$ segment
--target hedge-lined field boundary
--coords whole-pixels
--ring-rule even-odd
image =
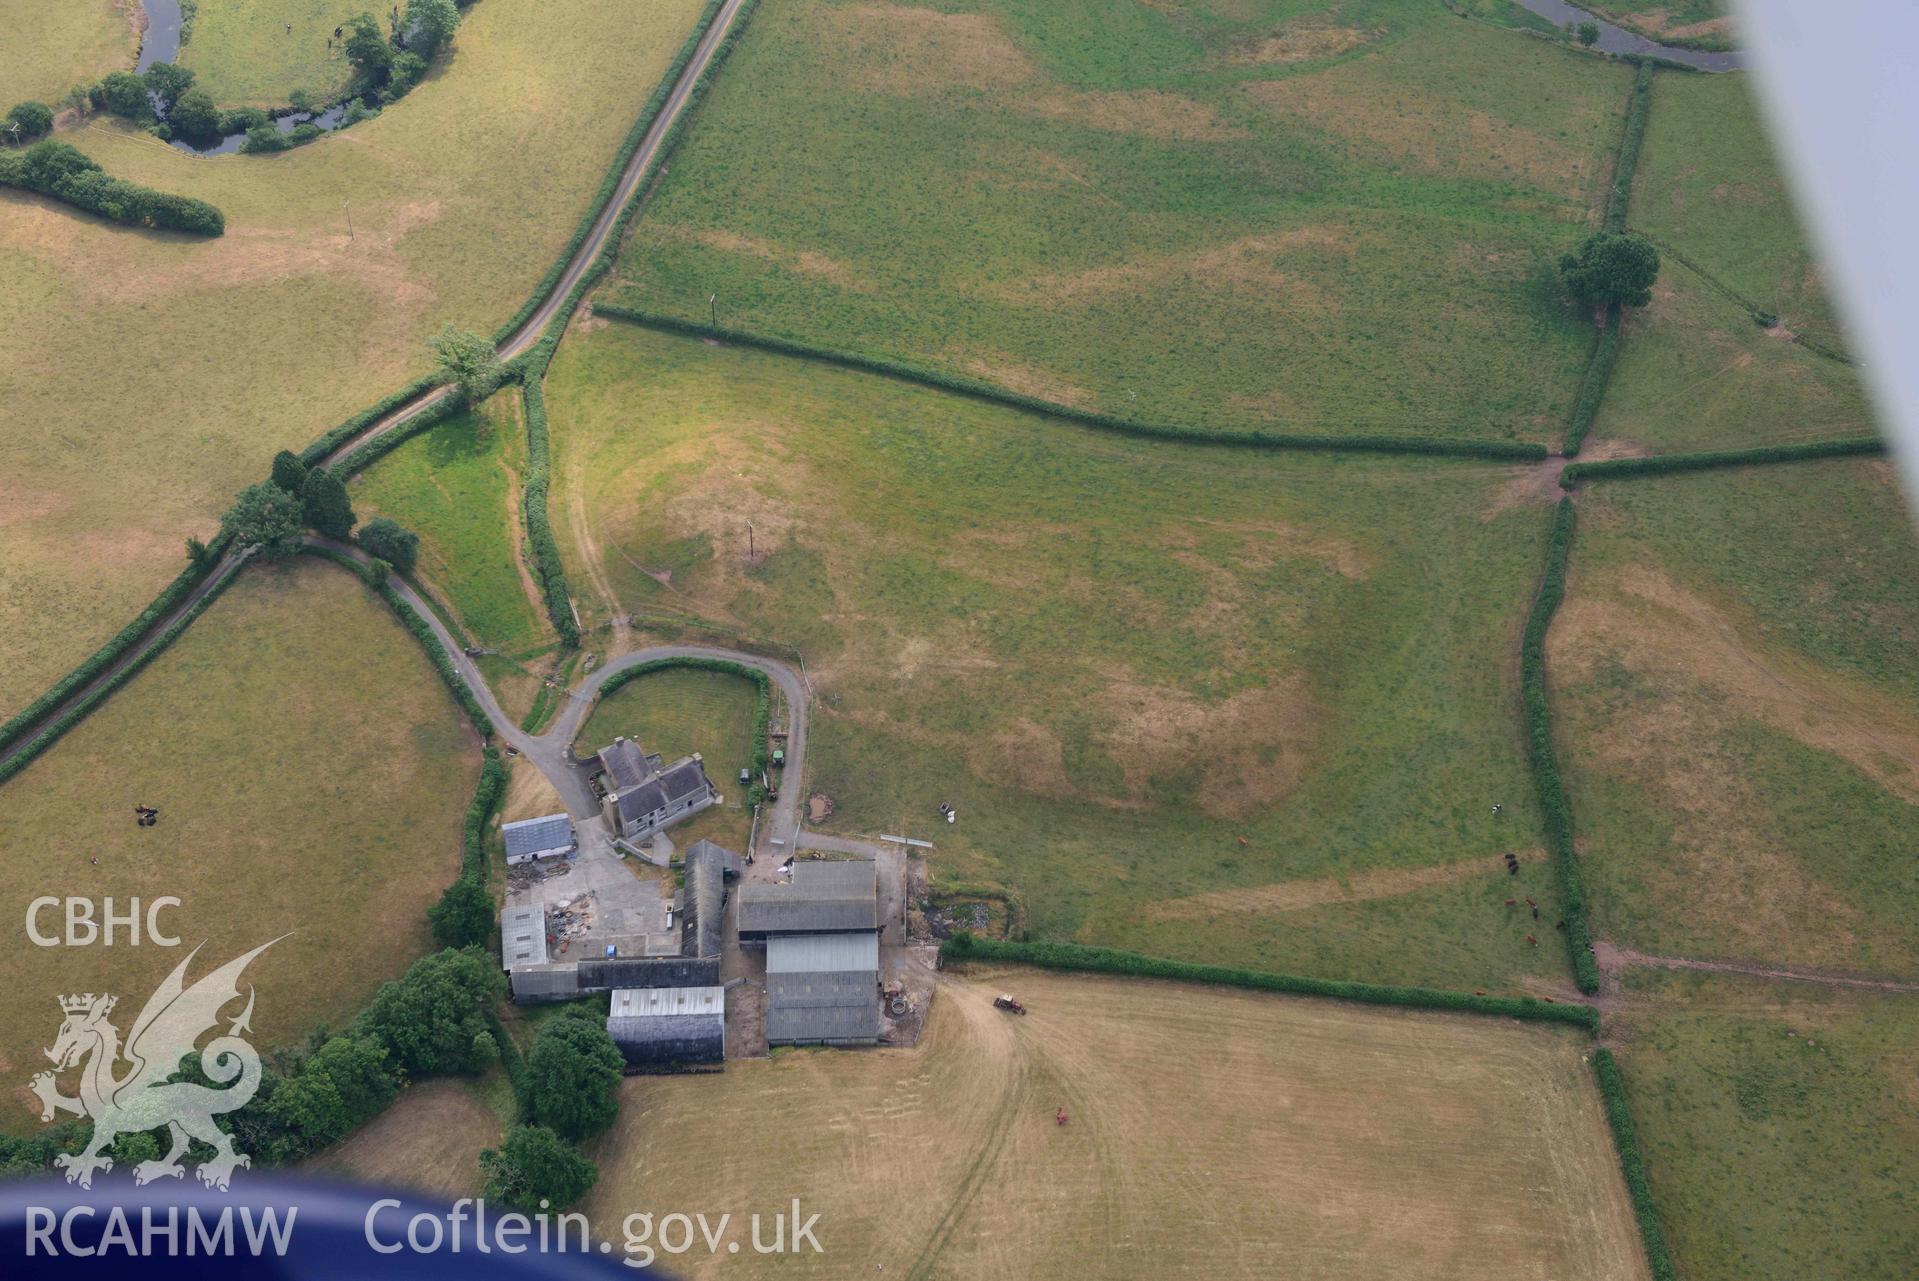
[[[439,386],[443,380],[438,373],[424,376],[354,415],[308,444],[299,454],[301,461],[310,468],[324,463],[331,454],[382,418]]]
[[[1565,1023],[1597,1031],[1600,1011],[1591,1006],[1520,997],[1485,996],[1448,990],[1321,979],[1231,967],[1190,963],[1112,949],[1061,943],[1007,942],[961,934],[943,942],[939,953],[943,962],[989,961],[1029,965],[1052,970],[1101,973],[1132,977],[1160,978],[1330,998],[1371,1004],[1489,1015],[1535,1021]]]
[[[1561,602],[1573,530],[1574,513],[1571,498],[1561,498],[1554,514],[1541,584],[1525,626],[1521,650],[1522,700],[1529,755],[1544,823],[1547,842],[1558,875],[1571,965],[1579,989],[1589,995],[1599,991],[1599,969],[1591,948],[1587,902],[1573,840],[1573,824],[1553,741],[1550,710],[1545,687],[1544,641],[1553,616]]]
[[[1546,445],[1524,442],[1456,441],[1433,437],[1370,435],[1340,436],[1308,433],[1242,432],[1141,422],[1076,408],[1014,392],[989,383],[885,358],[834,349],[668,316],[618,304],[595,301],[593,314],[684,337],[716,340],[882,376],[1007,407],[1130,436],[1187,443],[1263,449],[1289,449],[1541,461],[1551,453]]]
[[[465,815],[463,829],[463,875],[473,876],[482,884],[486,884],[488,869],[484,844],[487,824],[503,798],[508,780],[503,758],[497,749],[490,744],[483,748],[483,767],[473,798]]]
[[[188,597],[217,569],[232,539],[224,531],[215,537],[203,556],[180,573],[141,613],[74,669],[0,726],[0,752],[18,742],[37,720],[88,684],[124,655],[158,621]]]
[[[493,334],[495,343],[503,342],[528,321],[562,278],[568,265],[615,194],[624,171],[664,107],[673,90],[723,6],[725,0],[708,0],[692,31],[626,135],[600,187],[580,221],[576,231],[521,308]],[[618,229],[608,242],[617,241]],[[644,190],[644,179],[637,190]],[[743,8],[740,21],[746,16]]]
[[[65,713],[44,727],[0,766],[0,785],[10,780],[169,647],[232,583],[243,567],[243,562],[215,581],[208,591],[129,663]],[[217,564],[217,559],[210,555],[206,561]],[[166,610],[154,610],[156,618]]]
[[[563,563],[550,525],[548,503],[550,484],[550,438],[541,377],[526,377],[521,388],[528,447],[528,466],[522,482],[522,513],[549,618],[563,645],[577,649],[581,637],[572,606]]]
[[[1568,491],[1581,481],[1683,472],[1750,465],[1788,463],[1842,457],[1882,455],[1888,446],[1877,436],[1840,438],[1834,440],[1729,450],[1616,459],[1570,464],[1561,472],[1559,484]]]
[[[1702,279],[1711,288],[1745,311],[1756,324],[1769,329],[1781,321],[1778,313],[1745,296],[1716,276],[1698,262],[1670,244],[1643,231],[1635,230],[1636,234],[1654,244],[1662,255],[1680,263]],[[1789,331],[1791,342],[1821,357],[1850,366],[1857,365],[1856,360],[1841,349],[1822,340],[1797,331]]]
[[[388,583],[375,581],[367,567],[352,557],[331,548],[309,544],[303,548],[303,553],[320,557],[342,566],[352,572],[387,604],[402,624],[419,643],[455,701],[484,741],[490,741],[494,734],[494,727],[471,690],[461,678],[450,657],[429,624]]]
[[[711,671],[742,677],[752,682],[757,690],[749,767],[754,777],[749,786],[746,802],[749,810],[761,801],[765,788],[762,781],[769,766],[768,744],[771,712],[771,677],[764,670],[727,659],[690,655],[656,659],[621,670],[605,680],[596,692],[596,700],[608,696],[632,681],[648,674],[671,668]]]
[[[1602,1046],[1594,1050],[1592,1064],[1643,1243],[1653,1281],[1676,1281],[1677,1274],[1657,1221],[1653,1197],[1631,1115],[1625,1096],[1623,1080],[1611,1051]]]
[[[392,428],[360,443],[331,467],[341,477],[351,477],[363,471],[398,447],[468,408],[460,396],[448,394],[430,402]]]
[[[1628,207],[1650,109],[1654,67],[1650,60],[1640,60],[1630,95],[1613,177],[1604,217],[1604,229],[1611,232],[1623,232],[1626,228]]]
[[[1561,451],[1568,459],[1576,456],[1590,430],[1610,381],[1620,343],[1622,312],[1617,303],[1608,306],[1607,315],[1583,378]]]

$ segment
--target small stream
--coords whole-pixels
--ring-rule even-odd
[[[1593,47],[1604,53],[1629,56],[1652,56],[1708,72],[1724,72],[1742,70],[1747,67],[1746,56],[1742,51],[1710,52],[1663,44],[1610,23],[1596,15],[1563,0],[1512,0],[1515,4],[1562,27],[1569,23],[1594,22],[1600,30],[1599,38]]]
[[[140,0],[147,22],[135,71],[142,74],[156,62],[176,62],[180,51],[180,37],[183,17],[179,0]],[[276,117],[272,122],[281,135],[290,135],[301,123],[311,123],[325,132],[335,130],[345,116],[347,107],[343,104],[319,113],[296,112]],[[171,147],[196,156],[211,156],[237,152],[246,140],[245,132],[240,132],[215,139],[194,141],[176,138],[170,140]]]

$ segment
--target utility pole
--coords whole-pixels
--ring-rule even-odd
[[[717,316],[716,307],[717,293],[712,293],[709,298],[710,320],[711,326],[717,330]]]
[[[356,239],[351,219],[350,206],[350,200],[343,198],[343,208],[345,211],[349,229],[350,243]]]
[[[749,520],[746,525],[749,538],[749,564],[754,563],[756,555],[755,549],[753,524]]]

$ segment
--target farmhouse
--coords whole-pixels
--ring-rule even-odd
[[[610,831],[629,841],[642,840],[720,801],[720,797],[705,774],[701,756],[696,753],[667,766],[660,755],[648,753],[635,741],[622,736],[596,754],[599,767],[596,777],[601,789],[602,810]]]
[[[718,985],[692,987],[619,989],[613,991],[607,1029],[630,1068],[721,1063],[725,1056],[724,989]]]
[[[509,866],[537,859],[571,854],[579,848],[571,817],[562,813],[503,824],[501,829],[505,842],[505,861]]]
[[[876,864],[870,860],[829,861],[811,860],[794,864],[790,885],[747,885],[740,891],[739,936],[742,944],[764,943],[780,935],[829,934],[854,932],[875,933],[879,930]]]
[[[871,1045],[880,1039],[880,1010],[878,936],[875,932],[776,936],[767,941],[767,1036],[769,1045],[821,1044],[826,1045]]]

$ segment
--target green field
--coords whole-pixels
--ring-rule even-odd
[[[1901,1281],[1919,1254],[1919,1217],[1912,1202],[1919,1183],[1919,997],[1869,994],[1715,976],[1638,974],[1629,979],[1621,1007],[1608,1015],[1665,1235],[1680,1275],[1691,1281],[1797,1281],[1815,1277],[1867,1281]]]
[[[0,908],[18,931],[30,900],[45,895],[144,900],[171,894],[184,902],[161,920],[183,941],[179,952],[157,947],[12,948],[0,1008],[0,1066],[21,1086],[58,1027],[57,995],[91,990],[118,992],[127,1019],[186,950],[206,942],[194,973],[280,935],[288,935],[250,968],[259,993],[254,1025],[261,1048],[299,1043],[320,1024],[338,1025],[431,945],[423,914],[460,867],[460,823],[479,769],[473,737],[415,642],[353,577],[329,565],[304,558],[285,569],[249,569],[174,646],[6,787],[0,809],[0,847],[9,853],[0,877]],[[156,828],[137,828],[132,810],[141,803],[163,811]],[[35,1124],[25,1108],[8,1108],[6,1128]]]
[[[110,71],[131,69],[136,60],[140,41],[124,7],[113,0],[14,0],[0,7],[0,111],[22,100],[39,100],[53,106],[75,85],[91,85]]]
[[[350,491],[360,522],[386,515],[422,536],[417,574],[449,601],[469,637],[482,647],[520,654],[552,642],[535,583],[529,578],[521,548],[519,478],[525,463],[526,445],[517,392],[509,390],[477,410],[458,414],[382,459],[352,484]]]
[[[1835,345],[1843,345],[1842,331],[1805,230],[1797,220],[1786,178],[1765,129],[1751,79],[1742,75],[1693,75],[1670,73],[1657,76],[1641,161],[1637,171],[1630,215],[1632,226],[1673,247],[1738,294],[1778,316],[1787,328]]]
[[[645,673],[598,699],[575,740],[575,755],[585,758],[622,735],[639,741],[647,752],[660,754],[668,763],[696,752],[702,756],[705,772],[726,802],[672,831],[674,841],[683,846],[704,836],[742,852],[750,832],[750,814],[744,807],[745,789],[738,783],[739,771],[751,764],[757,687],[745,677],[707,670],[676,668]]]
[[[14,190],[0,194],[0,420],[15,426],[0,437],[0,711],[25,704],[133,617],[180,568],[186,535],[207,536],[235,490],[263,478],[275,450],[304,443],[429,368],[425,338],[448,321],[490,332],[521,305],[574,233],[620,144],[698,15],[699,0],[668,0],[632,15],[584,0],[484,0],[465,13],[453,62],[378,119],[283,156],[193,158],[143,135],[102,124],[65,134],[117,176],[212,201],[227,213],[228,234],[211,241],[123,229]]]
[[[344,88],[352,75],[340,40],[327,46],[334,30],[359,12],[373,12],[385,22],[381,7],[364,0],[201,0],[179,62],[195,71],[196,82],[222,104],[250,103],[264,107],[286,104],[294,91],[303,90],[320,100]]]
[[[1546,508],[1512,498],[1513,473],[1504,467],[1151,446],[864,375],[617,326],[574,332],[547,381],[556,453],[556,527],[588,625],[614,611],[674,615],[800,648],[819,692],[806,787],[831,794],[844,831],[909,831],[938,839],[935,871],[1011,884],[1026,896],[1036,934],[1354,977],[1484,985],[1560,973],[1564,949],[1530,947],[1507,913],[1499,853],[1536,844],[1538,829],[1518,739],[1511,654],[1540,560]],[[1170,899],[1370,873],[1367,902],[1409,894],[1390,910],[1423,917],[1432,931],[1417,950],[1346,936],[1338,923],[1296,931],[1284,910],[1234,916],[1219,932],[1161,927]],[[932,830],[942,800],[959,808],[961,823]],[[1427,887],[1421,869],[1455,866],[1454,879]],[[1551,912],[1543,869],[1528,884]],[[747,560],[747,521],[761,559]]]
[[[1028,0],[975,0],[934,9],[830,0],[773,0],[757,14],[623,258],[614,300],[676,315],[927,364],[1045,398],[1150,421],[1209,426],[1548,440],[1567,407],[1590,345],[1590,328],[1561,297],[1551,264],[1589,226],[1612,159],[1630,77],[1624,69],[1457,19],[1427,0],[1331,7],[1296,3],[1064,5]]]
[[[1919,561],[1889,467],[1877,462],[1838,462],[1598,486],[1584,499],[1568,599],[1552,629],[1550,656],[1556,710],[1599,936],[1647,952],[1919,976],[1919,660]]]

